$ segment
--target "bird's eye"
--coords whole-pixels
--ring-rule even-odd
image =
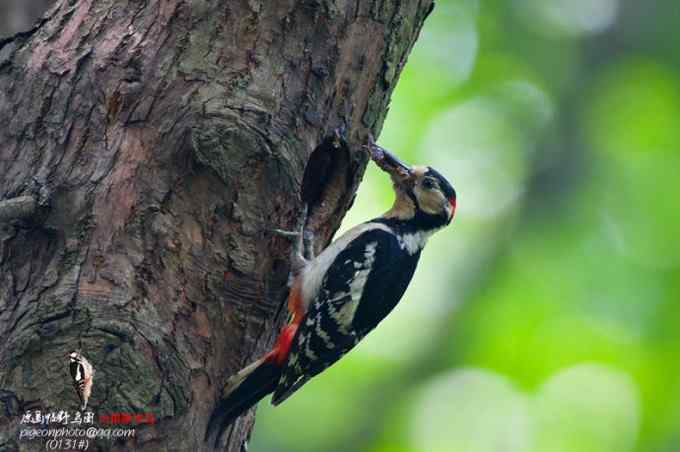
[[[422,183],[422,185],[425,189],[430,190],[434,188],[435,186],[434,182],[430,179],[424,179]]]

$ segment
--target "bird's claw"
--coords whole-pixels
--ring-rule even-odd
[[[291,277],[289,282],[292,282],[293,277],[301,271],[313,257],[313,247],[314,235],[312,231],[305,229],[308,213],[308,206],[305,204],[302,209],[295,231],[288,231],[280,229],[275,229],[272,231],[278,235],[293,239],[293,245],[291,251]]]

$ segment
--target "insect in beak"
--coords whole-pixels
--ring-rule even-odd
[[[411,167],[400,160],[391,152],[375,143],[372,135],[369,135],[369,142],[365,147],[369,150],[371,158],[380,168],[392,176],[396,181],[402,181],[410,178],[412,171]]]

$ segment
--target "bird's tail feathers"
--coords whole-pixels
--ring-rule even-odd
[[[308,381],[310,377],[309,376],[305,376],[299,378],[295,383],[288,385],[278,386],[275,390],[270,403],[274,406],[277,406],[288,398]]]
[[[230,378],[225,385],[222,397],[215,408],[208,423],[204,440],[208,441],[214,436],[215,447],[219,448],[220,441],[227,427],[238,417],[275,389],[282,368],[266,356],[246,367]]]

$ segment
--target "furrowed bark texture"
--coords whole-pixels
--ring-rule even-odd
[[[270,347],[284,319],[289,242],[272,234],[272,228],[293,228],[304,197],[312,209],[309,225],[317,234],[317,249],[329,243],[352,199],[368,159],[361,147],[369,132],[379,133],[396,80],[433,2],[426,0],[359,1],[61,0],[32,29],[0,42],[0,199],[7,202],[0,230],[0,450],[44,450],[45,440],[19,441],[20,413],[27,408],[75,410],[79,404],[68,373],[67,352],[80,348],[96,369],[90,406],[95,413],[155,413],[157,424],[138,426],[135,439],[98,441],[88,450],[213,450],[202,441],[207,419],[227,377]],[[227,450],[238,451],[252,428],[253,414],[239,419],[229,435]],[[349,146],[331,146],[334,129],[346,124]]]

